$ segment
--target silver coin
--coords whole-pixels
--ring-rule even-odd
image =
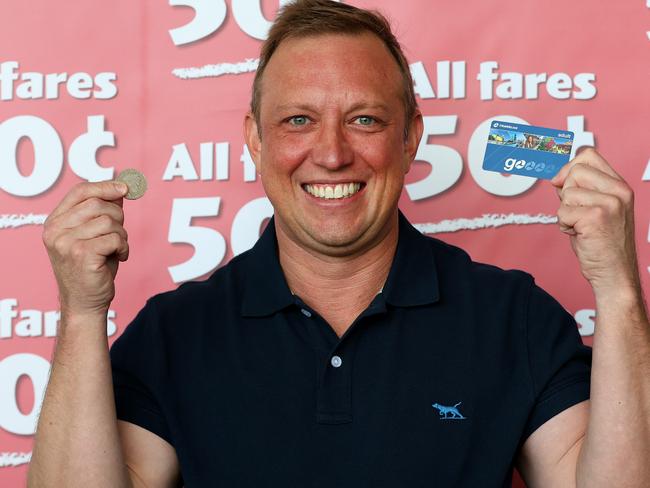
[[[147,181],[142,173],[135,169],[125,169],[117,176],[116,180],[125,183],[128,187],[128,191],[125,197],[126,199],[133,200],[137,199],[143,196],[147,189]]]

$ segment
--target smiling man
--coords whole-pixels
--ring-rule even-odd
[[[245,121],[246,141],[276,214],[253,249],[237,257],[203,282],[187,283],[176,290],[152,298],[107,354],[105,321],[118,262],[129,256],[120,203],[126,188],[111,183],[85,184],[74,188],[47,220],[44,237],[60,287],[63,316],[51,377],[41,415],[29,486],[130,486],[507,487],[516,464],[530,486],[648,486],[650,476],[650,335],[635,258],[632,191],[596,151],[583,151],[553,181],[560,197],[560,229],[569,235],[583,273],[594,289],[598,318],[593,354],[582,345],[572,318],[526,274],[472,262],[464,251],[419,234],[399,212],[397,203],[422,133],[422,118],[416,106],[408,65],[385,19],[375,13],[327,0],[300,0],[282,9],[263,47],[250,112]]]
[[[273,204],[280,262],[289,287],[309,305],[316,309],[340,337],[383,286],[392,262],[398,238],[398,218],[397,203],[403,187],[404,177],[415,155],[422,132],[422,119],[412,108],[407,115],[404,91],[406,66],[400,68],[382,40],[372,33],[360,31],[344,35],[336,33],[284,38],[280,47],[260,69],[255,86],[257,96],[245,124],[247,142],[268,196]]]

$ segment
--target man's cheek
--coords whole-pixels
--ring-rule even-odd
[[[307,151],[302,147],[297,144],[293,145],[287,144],[278,150],[274,151],[269,159],[271,164],[273,165],[277,172],[290,172],[300,165],[306,158]]]
[[[358,148],[357,155],[362,157],[369,165],[377,169],[385,169],[393,166],[398,160],[403,161],[403,153],[398,153],[392,145],[385,142],[374,144],[370,141],[365,145]]]

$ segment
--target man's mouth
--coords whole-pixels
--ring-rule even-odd
[[[303,189],[314,197],[325,199],[341,199],[350,197],[360,191],[360,189],[366,185],[358,182],[348,182],[350,183],[330,184],[306,184],[302,185]]]

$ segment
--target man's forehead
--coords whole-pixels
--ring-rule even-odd
[[[289,38],[283,41],[271,58],[264,74],[262,85],[265,89],[272,88],[272,84],[280,91],[286,90],[284,84],[289,83],[302,86],[307,89],[329,84],[334,86],[340,81],[349,91],[353,86],[385,88],[390,92],[392,88],[397,89],[396,95],[401,94],[401,77],[399,66],[381,40],[372,33],[365,32],[357,34],[322,34],[315,36]],[[381,103],[380,100],[368,103]],[[285,91],[284,95],[292,95]]]
[[[331,58],[345,59],[354,53],[364,52],[368,56],[375,54],[387,54],[387,60],[392,57],[387,48],[378,36],[368,31],[363,31],[356,33],[326,32],[322,33],[287,37],[279,44],[270,60],[269,65],[279,57],[291,56],[292,60]],[[344,45],[345,49],[339,49]]]

